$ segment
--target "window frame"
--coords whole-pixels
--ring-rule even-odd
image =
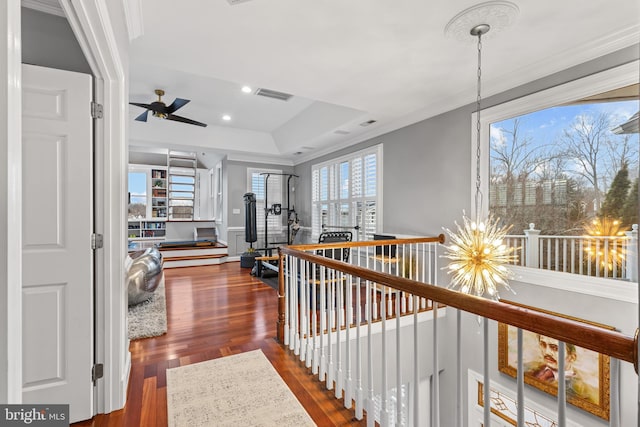
[[[381,143],[318,163],[311,165],[311,193],[310,197],[311,211],[311,236],[314,240],[318,238],[320,230],[315,230],[314,225],[316,222],[314,216],[319,214],[317,205],[324,204],[348,204],[350,215],[354,214],[351,210],[354,202],[360,201],[364,203],[368,200],[375,199],[376,209],[376,228],[375,233],[380,233],[383,228],[383,144]],[[361,196],[353,197],[352,184],[353,184],[352,167],[352,161],[358,158],[362,159],[362,163],[361,167],[364,173],[365,165],[364,160],[366,156],[371,154],[376,154],[376,192],[375,196],[367,196],[364,187]],[[335,178],[338,182],[335,186],[334,193],[335,198],[331,199],[332,193],[332,189],[328,187],[328,200],[323,202],[320,198],[318,201],[314,201],[313,175],[317,170],[320,175],[320,170],[325,167],[329,168],[335,166]],[[343,199],[339,185],[340,166],[345,162],[349,162],[349,197]],[[361,227],[359,232],[354,233],[356,238],[366,237],[366,228],[364,223],[365,219],[363,215],[362,224],[356,224]],[[330,187],[332,181],[330,172],[328,178]]]
[[[638,72],[640,61],[637,60],[612,68],[513,100],[480,110],[480,130],[480,161],[481,191],[486,197],[487,203],[483,203],[480,214],[486,216],[489,211],[488,197],[489,193],[490,153],[490,125],[493,123],[570,102],[625,86],[639,83],[640,79]],[[637,282],[621,282],[606,278],[591,277],[519,266],[510,266],[517,281],[609,298],[629,302],[637,302]],[[473,111],[471,125],[471,171],[476,171],[477,113]],[[472,172],[471,177],[471,206],[475,205],[476,174]]]

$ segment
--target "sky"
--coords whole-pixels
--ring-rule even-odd
[[[130,172],[128,175],[128,182],[129,192],[133,194],[140,195],[146,195],[147,183],[146,184],[147,174],[143,172]]]
[[[554,143],[562,134],[563,130],[569,128],[576,118],[582,114],[596,115],[602,112],[609,114],[617,125],[625,122],[639,110],[639,104],[637,100],[632,101],[597,103],[554,107],[521,116],[521,131],[524,131],[524,136],[531,137],[534,144]],[[505,137],[499,128],[510,128],[511,119],[502,121],[492,124],[491,133],[492,144]]]
[[[601,113],[605,113],[611,117],[611,129],[629,120],[640,108],[638,100],[631,101],[607,102],[562,106],[554,107],[520,116],[520,122],[518,131],[520,135],[520,140],[529,139],[529,150],[545,146],[545,151],[559,148],[558,143],[562,141],[562,136],[565,130],[570,130],[577,117],[586,115],[596,117]],[[504,130],[512,130],[513,118],[491,124],[490,130],[491,144],[491,157],[495,154],[493,148],[503,144],[509,144],[511,135]],[[578,161],[569,161],[564,165],[567,172],[579,172],[583,168]],[[604,147],[603,152],[599,155],[600,161],[605,161],[606,155]],[[623,138],[625,135],[617,135],[610,133],[611,138]],[[613,178],[608,176],[601,176],[608,182]],[[637,148],[638,134],[635,134],[636,143]]]

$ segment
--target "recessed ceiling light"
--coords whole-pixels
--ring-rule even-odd
[[[222,116],[222,119],[225,121],[229,121],[231,120],[231,116],[230,115],[226,115],[226,114]]]
[[[252,91],[251,87],[247,86],[243,86],[241,90],[243,91],[241,92],[247,93],[251,93]]]

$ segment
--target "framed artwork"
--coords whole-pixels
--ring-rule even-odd
[[[590,350],[566,343],[565,348],[565,373],[567,402],[606,420],[609,420],[610,398],[610,364],[609,357]],[[525,371],[524,378],[525,383],[552,395],[557,396],[557,361],[558,341],[554,339],[523,330],[523,362]],[[498,368],[500,372],[515,378],[517,371],[517,328],[503,323],[498,323]],[[571,319],[607,329],[613,330],[613,327],[603,325],[508,301],[500,301],[520,306],[528,309]]]

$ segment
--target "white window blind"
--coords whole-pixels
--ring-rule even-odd
[[[381,177],[382,146],[378,145],[349,155],[312,166],[312,235],[314,240],[322,231],[323,224],[328,232],[334,227],[352,228],[359,225],[361,231],[353,237],[361,239],[371,239],[381,226],[377,206],[381,199],[379,192]]]

